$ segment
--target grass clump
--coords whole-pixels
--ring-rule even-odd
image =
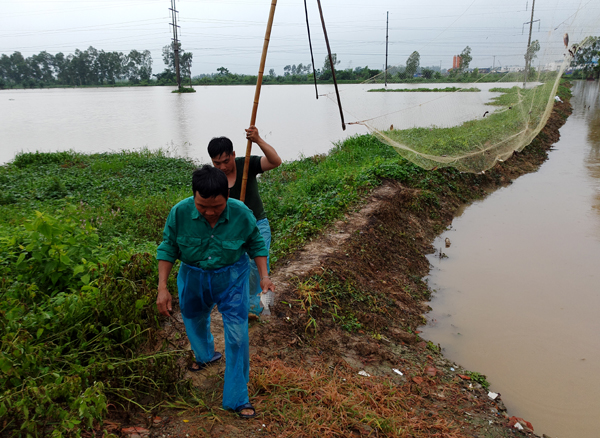
[[[465,88],[456,87],[434,88],[427,88],[422,87],[418,88],[412,88],[397,89],[389,88],[373,89],[367,91],[369,92],[480,92],[481,90],[475,87]]]
[[[260,410],[265,413],[266,431],[273,436],[284,437],[340,437],[351,436],[426,437],[434,436],[455,437],[463,436],[458,422],[450,422],[441,417],[433,416],[422,407],[423,397],[411,393],[410,384],[398,384],[387,378],[372,377],[366,378],[358,375],[343,363],[331,367],[317,361],[309,369],[286,364],[279,359],[269,360],[253,357],[253,369],[250,380],[250,387],[254,394],[253,399]],[[428,381],[422,387],[428,388]]]

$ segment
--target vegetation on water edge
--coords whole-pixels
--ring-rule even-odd
[[[458,126],[446,128],[427,128],[423,127],[401,130],[394,130],[386,131],[385,135],[396,142],[410,147],[420,153],[434,156],[455,157],[474,151],[474,144],[489,147],[499,144],[506,139],[508,135],[517,134],[527,127],[536,127],[550,101],[553,82],[548,82],[533,88],[525,89],[517,87],[509,88],[491,88],[492,92],[503,92],[500,96],[495,97],[488,105],[498,106],[503,108],[483,115],[480,119],[468,121]],[[559,86],[558,95],[563,98],[570,95],[570,90],[563,86]]]
[[[177,89],[172,91],[172,93],[195,93],[196,91],[195,89],[190,86],[191,87],[186,87],[182,86]]]
[[[154,305],[157,269],[154,253],[171,206],[191,194],[190,175],[196,164],[185,159],[168,157],[166,153],[145,151],[87,155],[71,152],[19,154],[12,163],[0,167],[0,370],[0,423],[6,436],[40,435],[52,428],[54,436],[81,435],[82,431],[99,425],[110,404],[126,410],[133,406],[148,411],[163,405],[196,406],[203,396],[180,379],[178,360],[187,353],[153,345],[160,320]],[[297,249],[360,202],[367,193],[387,178],[420,190],[409,208],[435,215],[442,191],[451,188],[458,181],[471,181],[472,175],[449,169],[443,173],[426,171],[398,156],[394,149],[379,142],[373,135],[353,137],[337,145],[327,154],[289,162],[261,177],[260,188],[273,231],[272,259],[274,264]],[[339,302],[354,301],[356,307],[376,310],[386,303],[381,297],[329,280],[327,285],[315,285],[328,277],[325,271],[320,278],[306,279],[298,288],[308,317],[318,310],[327,312],[340,327],[352,333],[363,328],[350,308],[336,308]],[[279,365],[252,376],[251,384],[264,400],[273,419],[294,385],[310,390],[305,380],[284,382]],[[384,411],[369,412],[381,431],[396,421]],[[361,395],[339,406],[341,410],[359,408]],[[305,427],[302,415],[293,427]],[[275,378],[280,378],[282,386],[271,385]],[[317,332],[316,322],[306,330]],[[381,387],[385,397],[393,396]],[[173,279],[169,288],[176,290]]]
[[[475,87],[467,88],[454,87],[436,88],[427,88],[419,87],[421,88],[409,89],[406,88],[402,89],[385,88],[379,89],[373,89],[367,91],[371,92],[480,92],[481,90]]]

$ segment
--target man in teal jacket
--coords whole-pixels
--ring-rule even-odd
[[[239,201],[229,198],[227,176],[218,169],[206,165],[193,172],[192,182],[193,196],[185,199],[173,207],[167,219],[163,235],[163,241],[158,248],[159,276],[157,306],[160,313],[168,317],[172,309],[172,297],[167,288],[167,279],[176,260],[182,260],[177,280],[180,307],[187,334],[197,361],[190,367],[190,371],[197,371],[221,359],[222,355],[214,350],[214,340],[210,330],[210,312],[216,304],[224,322],[226,364],[223,397],[223,408],[236,411],[242,418],[252,418],[257,414],[249,401],[247,386],[249,378],[248,298],[249,256],[255,260],[260,276],[260,285],[263,291],[275,289],[267,270],[267,250],[251,210]]]

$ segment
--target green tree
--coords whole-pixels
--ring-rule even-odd
[[[16,51],[10,56],[10,68],[8,72],[8,78],[16,84],[20,84],[29,77],[29,67],[27,64],[26,60],[20,52]]]
[[[221,76],[228,76],[230,73],[228,69],[224,67],[221,67],[217,69],[217,70]]]
[[[36,55],[33,55],[26,60],[29,67],[29,72],[32,78],[36,81],[41,84],[45,83],[48,84],[52,83],[54,79],[52,67],[53,56],[45,51],[43,51]]]
[[[193,54],[190,52],[182,52],[180,55],[180,65],[181,73],[180,71],[181,76],[188,77],[190,80],[190,84],[191,82],[191,70],[192,66]]]
[[[66,56],[61,52],[60,52],[53,56],[52,64],[52,68],[55,76],[58,83],[63,84],[69,84],[68,71],[68,61]]]
[[[538,40],[534,40],[529,46],[526,52],[525,56],[525,60],[528,66],[529,65],[530,65],[533,60],[537,57],[537,53],[540,49],[540,44]]]
[[[336,55],[335,53],[331,55],[331,58],[332,62],[330,62],[330,58],[329,55],[326,55],[323,68],[323,73],[327,71],[331,72],[331,65],[332,63],[335,69],[336,64],[337,65],[341,63],[339,62],[342,62],[337,59],[337,53]]]
[[[421,71],[422,76],[427,79],[429,79],[433,78],[434,74],[434,70],[427,68],[423,68]]]
[[[575,46],[576,52],[574,52],[574,58],[571,64],[572,66],[582,70],[585,76],[593,75],[596,79],[600,78],[600,36],[595,37],[590,37],[583,41],[579,46]]]
[[[461,74],[467,70],[468,70],[470,62],[472,61],[471,52],[471,48],[467,45],[460,55],[460,60],[459,67],[458,69]]]
[[[165,46],[164,46],[162,51],[164,64],[166,65],[168,70],[175,72],[175,59],[174,46],[175,48],[174,42],[170,44]],[[191,57],[188,58],[184,56],[186,52],[182,50],[180,41],[178,43],[178,50],[179,54],[180,68],[181,68],[182,59],[187,59],[191,64]]]
[[[420,63],[420,54],[416,51],[415,51],[407,58],[405,73],[408,78],[412,78],[417,71],[419,67]]]
[[[152,60],[150,52],[147,50],[140,52],[136,50],[132,50],[127,56],[125,60],[124,73],[131,82],[136,83],[143,80],[149,80],[152,74]]]

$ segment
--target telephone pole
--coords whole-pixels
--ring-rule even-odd
[[[387,11],[386,28],[386,49],[385,68],[384,72],[385,71],[384,75],[385,79],[385,87],[387,87],[387,79],[388,59],[388,38],[389,18],[389,11]]]
[[[177,24],[177,14],[178,12],[175,8],[175,0],[171,0],[171,8],[169,8],[172,14],[172,23],[170,23],[173,27],[173,39],[174,61],[176,72],[176,76],[177,86],[179,90],[181,87],[181,81],[179,59],[179,44],[177,32],[178,25]]]
[[[523,88],[525,88],[527,82],[531,60],[530,59],[530,55],[529,50],[531,43],[532,27],[534,20],[533,21],[534,14],[535,0],[533,0],[532,6],[531,17],[530,22],[524,24],[530,24],[529,34],[526,54],[525,55],[526,64],[525,65],[525,75],[523,84]],[[536,20],[534,21],[538,21],[540,20]]]

